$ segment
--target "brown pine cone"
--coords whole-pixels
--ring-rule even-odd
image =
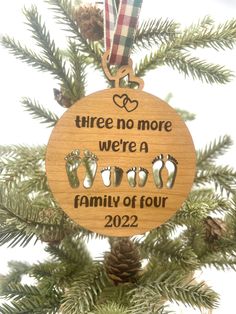
[[[116,285],[129,282],[135,282],[136,279],[141,268],[141,264],[139,250],[131,240],[127,238],[119,239],[114,242],[111,248],[111,252],[105,254],[104,265],[108,276],[113,282]]]
[[[225,234],[226,230],[226,226],[225,222],[221,219],[217,218],[213,218],[209,216],[205,219],[204,223],[205,223],[206,240],[210,242],[215,241],[213,240],[218,240]]]
[[[72,104],[71,99],[66,96],[62,93],[63,92],[55,88],[53,90],[54,95],[54,99],[56,100],[58,104],[65,108],[67,108],[71,107]]]
[[[84,38],[89,40],[92,41],[97,41],[102,39],[103,37],[104,32],[103,19],[103,14],[102,10],[95,6],[89,5],[85,6],[81,6],[77,9],[76,9],[74,14],[74,18],[80,30],[81,34]]]

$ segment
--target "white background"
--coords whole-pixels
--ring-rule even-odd
[[[144,90],[164,99],[170,91],[173,95],[171,105],[194,113],[198,116],[195,121],[188,124],[191,133],[197,148],[201,148],[210,141],[227,133],[236,141],[235,121],[236,89],[236,79],[226,85],[210,85],[187,78],[166,67],[162,67],[149,73],[145,80]],[[51,131],[32,119],[22,108],[19,100],[23,97],[30,97],[36,99],[59,115],[65,111],[54,101],[52,89],[58,87],[57,82],[47,74],[38,72],[17,60],[0,46],[1,93],[0,98],[0,128],[1,144],[46,144]],[[180,0],[167,0],[163,1],[149,0],[144,0],[141,16],[141,20],[149,17],[160,18],[170,17],[185,26],[197,21],[208,14],[218,22],[223,22],[230,18],[236,17],[236,0],[200,0],[196,1]],[[23,0],[9,0],[1,2],[0,19],[0,34],[9,34],[32,48],[32,42],[26,28],[21,10],[24,6],[29,7],[31,3],[36,3],[49,29],[53,29],[52,36],[59,45],[63,45],[64,38],[60,34],[55,26],[51,24],[50,15],[46,10],[43,1]],[[205,270],[199,276],[205,279],[221,294],[220,308],[212,312],[216,314],[231,314],[235,313],[234,281],[236,281],[236,275],[232,272],[220,272]],[[27,249],[16,248],[12,249],[0,248],[0,273],[5,273],[7,269],[7,261],[12,260],[22,260],[33,263],[46,257],[42,245],[38,244]],[[210,61],[225,65],[236,73],[236,50],[215,52],[208,49],[195,53]],[[88,93],[105,88],[104,82],[94,72],[88,77],[87,88]],[[236,166],[236,148],[235,144],[226,155],[220,159],[220,163]],[[99,256],[104,249],[105,245],[92,242],[90,246],[94,256]],[[176,309],[176,313],[192,313],[190,309]]]

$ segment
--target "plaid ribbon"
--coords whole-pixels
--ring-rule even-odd
[[[105,18],[104,16],[105,24],[104,22],[105,28],[104,32],[105,36],[105,48],[106,50],[110,49],[110,55],[109,64],[124,65],[128,64],[128,60],[133,43],[139,15],[142,3],[143,0],[121,0],[119,6],[118,15],[115,0],[105,0]]]

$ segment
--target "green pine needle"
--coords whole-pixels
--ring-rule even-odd
[[[28,21],[27,24],[32,34],[32,38],[36,41],[37,45],[41,48],[43,56],[47,62],[51,64],[52,73],[55,77],[61,81],[66,88],[72,99],[73,97],[73,84],[71,76],[68,71],[66,67],[66,62],[64,61],[59,49],[56,46],[54,41],[52,40],[50,35],[46,28],[45,24],[42,21],[42,19],[37,10],[37,6],[33,6],[29,9],[24,8],[24,14]]]
[[[205,169],[205,167],[210,166],[215,160],[226,152],[230,147],[233,143],[231,137],[226,135],[222,137],[221,137],[217,140],[215,140],[209,144],[206,148],[197,152],[197,165],[198,169]]]
[[[165,43],[169,41],[174,39],[176,36],[178,25],[177,23],[171,20],[165,19],[166,20],[160,19],[153,19],[151,20],[143,21],[136,33],[134,43],[133,49],[135,50],[138,48],[147,48],[151,47],[156,44]]]
[[[61,311],[65,313],[78,314],[84,314],[89,312],[96,303],[96,301],[103,289],[106,284],[106,275],[105,277],[103,266],[99,264],[94,264],[93,266],[89,265],[87,272],[85,272],[78,277],[77,280],[75,279],[70,288],[68,288],[66,292],[62,301],[61,307]]]
[[[84,97],[85,96],[86,76],[85,70],[86,64],[85,60],[86,58],[80,54],[77,44],[71,41],[70,40],[68,49],[69,51],[69,60],[71,67],[71,71],[73,79],[74,82],[73,87],[74,88],[73,93],[76,97],[77,98],[73,100],[75,101],[78,100]]]
[[[55,126],[55,125],[59,119],[56,114],[53,113],[49,110],[45,108],[36,101],[28,98],[23,98],[21,102],[23,105],[26,111],[27,111],[31,114],[33,118],[41,120],[41,124],[42,123],[50,124],[47,126],[50,127]]]
[[[213,20],[208,16],[199,22],[199,23],[191,25],[189,28],[185,29],[173,45],[179,46],[179,47],[184,49],[189,48],[194,49],[199,48],[212,48],[218,51],[219,50],[232,49],[236,42],[236,20],[234,19],[227,22],[223,24],[215,25]]]
[[[102,306],[96,306],[94,311],[93,311],[88,314],[112,314],[130,314],[130,313],[129,309],[120,304],[112,303],[109,302],[109,303],[101,305]]]
[[[201,185],[205,185],[208,183],[213,183],[215,186],[215,190],[219,189],[221,193],[225,192],[229,195],[231,193],[236,193],[236,171],[228,166],[210,166],[205,169],[201,170],[198,171],[196,177],[195,182],[198,186]]]
[[[31,50],[24,46],[25,47],[22,46],[20,42],[8,36],[3,36],[1,40],[2,45],[6,48],[16,57],[32,66],[38,70],[46,72],[50,72],[52,71],[52,67],[50,63],[46,60]]]
[[[137,313],[141,313],[141,309],[152,310],[154,314],[156,309],[164,300],[174,301],[178,303],[180,302],[184,304],[188,305],[192,307],[201,309],[203,307],[209,309],[214,309],[218,304],[218,296],[213,290],[206,286],[203,282],[199,283],[193,283],[193,281],[187,281],[180,277],[176,272],[172,272],[171,276],[168,272],[162,274],[157,280],[152,283],[145,285],[141,286],[134,290],[134,293],[132,297],[132,302],[135,308],[141,308]]]
[[[232,79],[233,75],[231,71],[222,66],[214,64],[209,63],[196,57],[192,57],[189,53],[184,53],[177,51],[172,51],[165,47],[165,49],[157,51],[156,53],[152,53],[144,58],[137,66],[135,71],[137,76],[141,77],[145,75],[147,71],[152,70],[159,66],[163,65],[167,65],[176,70],[180,73],[182,73],[186,76],[190,76],[194,79],[198,79],[205,82],[210,83],[217,83],[224,84],[228,82]]]

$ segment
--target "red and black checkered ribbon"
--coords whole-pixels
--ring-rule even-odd
[[[129,55],[132,48],[139,16],[140,11],[143,0],[121,0],[118,11],[117,13],[116,3],[115,0],[105,0],[105,18],[104,16],[105,24],[104,22],[105,29],[104,33],[105,35],[105,48],[106,50],[110,49],[110,55],[109,64],[124,65],[128,64]]]

